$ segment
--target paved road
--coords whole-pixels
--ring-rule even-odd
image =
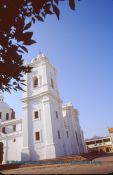
[[[113,156],[109,156],[111,155],[108,156],[100,157],[93,160],[95,162],[88,162],[86,161],[83,165],[82,163],[76,164],[75,163],[71,164],[72,163],[68,164],[47,165],[28,167],[20,168],[16,169],[8,170],[1,171],[1,173],[6,174],[107,174],[113,172]]]

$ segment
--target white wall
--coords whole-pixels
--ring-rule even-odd
[[[21,159],[21,152],[23,144],[22,135],[20,136],[16,135],[18,136],[13,136],[8,138],[7,143],[7,151],[8,149],[7,154],[7,160],[10,161],[16,160],[20,161]],[[15,138],[15,142],[14,140]]]
[[[57,84],[56,74],[56,70],[53,65],[51,65],[46,57],[39,57],[35,59],[31,62],[30,66],[34,67],[33,68],[31,73],[27,74],[26,79],[26,92],[24,92],[22,100],[23,122],[23,144],[22,159],[25,160],[35,160],[48,158],[52,158],[57,156],[74,154],[78,154],[79,152],[75,135],[75,133],[74,129],[77,130],[77,134],[80,130],[79,121],[77,124],[77,120],[75,115],[72,119],[71,114],[72,116],[71,110],[67,116],[66,114],[66,123],[69,124],[68,133],[69,131],[69,138],[67,138],[66,133],[67,128],[65,128],[64,123],[64,119],[62,115],[62,102],[59,95]],[[39,84],[38,86],[34,88],[33,85],[33,78],[36,77],[39,79]],[[35,132],[39,131],[41,135],[41,137],[40,141],[36,141],[35,138]],[[40,116],[38,119],[34,119],[34,111],[40,111]],[[51,79],[52,77],[54,87],[51,86]],[[58,137],[58,131],[60,131],[60,140]],[[56,110],[58,113],[58,118],[56,118]],[[78,136],[80,139],[80,132]]]
[[[75,109],[74,108],[71,103],[67,103],[67,104],[63,106],[63,110],[64,126],[64,131],[66,146],[68,156],[70,154],[78,154],[85,153],[85,147],[84,143],[85,144],[83,136],[81,132],[80,123],[79,125],[78,111]],[[66,131],[68,131],[69,135],[69,137],[67,137]]]
[[[77,109],[76,111],[71,104],[69,104],[62,108],[62,101],[61,101],[57,85],[56,70],[53,65],[51,65],[46,57],[39,57],[30,63],[30,66],[34,67],[31,73],[25,75],[26,83],[27,86],[24,87],[26,92],[23,93],[22,102],[22,121],[14,119],[10,121],[3,122],[3,124],[6,128],[9,134],[6,135],[7,139],[5,137],[1,140],[4,142],[4,162],[7,158],[7,160],[35,160],[51,158],[57,157],[65,155],[78,154],[83,152],[83,147],[84,141],[79,122]],[[34,88],[33,85],[33,79],[35,76],[38,78],[39,82],[38,86]],[[37,141],[35,137],[35,132],[40,132],[40,140]],[[34,114],[35,110],[39,112],[39,118],[37,119],[34,118]],[[12,132],[13,125],[17,124],[16,125],[16,132]],[[52,77],[54,87],[52,87],[51,82]],[[75,130],[78,136],[78,144],[75,132]],[[4,110],[4,114],[11,111]],[[60,133],[60,140],[58,137],[58,130]],[[58,113],[58,118],[56,118],[56,110]],[[69,137],[67,137],[66,131],[68,131]],[[62,112],[63,109],[63,114]],[[15,138],[15,143],[14,141]]]
[[[2,119],[1,117],[0,122],[6,121],[6,113],[10,114],[9,115],[9,121],[11,118],[11,112],[12,112],[10,108],[3,107],[3,109],[1,106],[0,111],[1,113],[2,111]]]

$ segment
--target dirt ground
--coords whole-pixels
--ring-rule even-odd
[[[93,161],[84,161],[84,164],[82,161],[77,163],[72,161],[73,162],[61,164],[47,165],[37,165],[28,167],[18,168],[19,169],[6,170],[0,171],[3,174],[105,174],[112,173],[113,171],[113,154],[106,154],[108,155],[101,156],[92,160]]]

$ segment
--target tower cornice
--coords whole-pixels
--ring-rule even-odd
[[[62,100],[56,96],[56,95],[51,92],[51,90],[43,92],[42,93],[30,96],[22,98],[21,101],[25,103],[25,102],[29,102],[29,100],[33,100],[37,98],[40,99],[44,96],[47,95],[51,96],[56,100],[61,103],[62,103]]]

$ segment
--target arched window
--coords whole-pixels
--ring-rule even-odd
[[[16,125],[13,125],[13,132],[17,131],[16,130]]]
[[[58,111],[56,111],[56,118],[58,118]]]
[[[13,142],[16,142],[16,139],[14,137]]]
[[[58,139],[60,139],[61,138],[59,129],[57,132],[58,134]]]
[[[39,112],[37,111],[34,112],[34,116],[35,120],[37,118],[39,118]]]
[[[69,138],[69,134],[67,130],[66,132],[67,138]]]
[[[6,113],[6,120],[9,120],[9,113]]]
[[[38,86],[38,79],[39,78],[35,77],[33,79],[33,86],[34,88]]]
[[[78,136],[76,131],[75,130],[75,134],[78,146],[79,146]]]
[[[0,112],[0,119],[2,119],[2,112]]]

